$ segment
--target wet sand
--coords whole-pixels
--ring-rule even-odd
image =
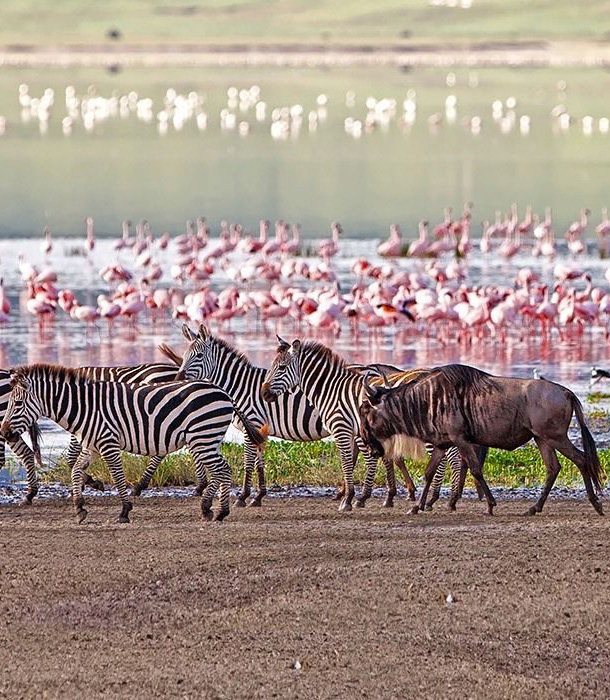
[[[541,517],[523,518],[526,502],[501,502],[496,517],[485,517],[482,503],[462,502],[457,514],[448,514],[443,505],[436,511],[409,518],[404,501],[387,511],[376,501],[364,510],[340,516],[330,499],[268,500],[262,509],[234,510],[223,524],[201,523],[196,500],[147,499],[137,502],[131,525],[116,525],[117,499],[97,499],[90,502],[87,525],[75,526],[69,505],[63,501],[40,502],[31,507],[5,506],[0,509],[0,529],[3,553],[0,563],[0,644],[4,654],[0,674],[0,697],[211,697],[215,698],[446,697],[603,697],[610,694],[607,660],[610,652],[610,623],[608,543],[610,520],[596,516],[587,502],[550,502]]]

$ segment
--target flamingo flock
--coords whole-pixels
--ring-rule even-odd
[[[99,125],[108,120],[134,118],[143,125],[156,124],[159,135],[166,135],[169,130],[180,131],[190,122],[194,122],[199,131],[205,131],[213,118],[223,132],[233,132],[246,138],[255,126],[264,124],[273,140],[295,139],[305,127],[312,133],[328,120],[329,96],[321,92],[309,109],[299,103],[270,106],[263,98],[261,87],[257,84],[245,87],[230,86],[226,92],[226,101],[217,114],[210,114],[206,107],[207,97],[205,93],[191,90],[184,95],[173,87],[167,89],[160,103],[133,90],[123,94],[101,95],[95,85],[90,85],[86,92],[79,94],[73,85],[65,86],[61,124],[63,136],[69,137],[76,126],[81,125],[85,133],[94,132]],[[349,113],[343,119],[344,133],[355,139],[389,128],[393,124],[408,134],[417,120],[420,109],[416,89],[409,88],[403,98],[366,96],[357,96],[354,90],[347,89],[343,102]],[[505,136],[517,129],[526,137],[531,131],[532,117],[521,110],[515,96],[492,100],[489,114],[472,114],[462,108],[457,95],[452,92],[446,96],[440,110],[426,115],[427,127],[433,133],[457,123],[475,136],[484,128],[496,128]],[[559,80],[556,85],[559,102],[550,109],[551,129],[557,133],[565,133],[577,126],[587,137],[596,132],[610,134],[610,117],[587,114],[580,116],[569,113],[566,106],[567,81]],[[53,115],[60,105],[53,88],[48,87],[39,95],[32,94],[30,86],[24,82],[17,88],[22,123],[38,122],[40,134],[46,134]],[[466,82],[469,89],[479,87],[478,73],[470,71]],[[450,71],[445,77],[445,85],[452,90],[458,83],[457,75]],[[0,116],[0,137],[14,126],[4,116]],[[360,106],[365,108],[363,113],[355,112]]]
[[[346,260],[341,254],[342,226],[333,222],[329,239],[308,245],[302,241],[300,225],[277,220],[273,226],[267,220],[260,221],[258,235],[251,234],[240,224],[221,222],[217,238],[212,238],[210,226],[204,217],[187,221],[184,232],[173,236],[166,232],[156,238],[148,221],[138,221],[133,232],[130,221],[123,222],[120,235],[112,243],[114,260],[98,269],[100,284],[107,288],[93,303],[83,303],[75,292],[61,284],[61,273],[52,268],[54,241],[49,227],[44,230],[40,249],[44,263],[39,265],[20,256],[17,262],[23,289],[23,309],[45,327],[59,315],[92,329],[104,321],[111,331],[116,323],[136,324],[146,319],[154,324],[168,318],[228,327],[235,318],[266,333],[291,325],[295,332],[316,334],[367,333],[376,338],[387,329],[436,339],[442,343],[486,338],[503,344],[510,337],[536,333],[543,337],[585,333],[598,326],[607,336],[610,323],[610,266],[602,283],[594,286],[592,274],[579,261],[586,249],[584,238],[590,214],[586,208],[564,234],[570,257],[555,258],[556,248],[551,209],[539,218],[529,206],[521,220],[514,204],[506,215],[497,212],[493,223],[484,222],[480,241],[471,238],[473,204],[467,202],[459,218],[453,220],[451,208],[446,208],[442,220],[434,227],[421,220],[417,240],[404,243],[399,225],[392,225],[388,239],[378,244],[376,256]],[[491,255],[513,262],[523,252],[552,259],[546,271],[526,266],[510,268],[512,276],[503,284],[469,284],[469,262]],[[89,264],[95,267],[96,243],[94,220],[87,216],[82,248]],[[607,244],[610,227],[606,209],[596,230],[602,255]],[[9,322],[13,310],[0,280],[0,323]]]

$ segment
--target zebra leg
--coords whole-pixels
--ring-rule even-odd
[[[426,508],[427,510],[431,510],[435,502],[439,499],[442,485],[444,481],[447,465],[447,456],[445,455],[441,461],[432,482],[431,489],[431,496]]]
[[[403,457],[399,457],[393,462],[398,468],[402,476],[409,495],[409,500],[415,500],[415,496],[416,490],[415,485],[409,473],[404,460]]]
[[[142,492],[148,488],[151,480],[156,472],[164,457],[158,456],[154,456],[150,458],[149,462],[138,483],[133,488],[131,493],[135,496],[140,496]]]
[[[387,494],[382,507],[390,508],[393,507],[393,500],[397,492],[394,465],[394,460],[383,459],[383,464],[386,472]]]
[[[207,520],[222,521],[230,512],[230,505],[231,469],[220,453],[219,445],[207,445],[203,443],[190,443],[189,448],[199,468],[203,471],[207,469],[210,475],[210,480],[202,495],[201,505],[202,517]],[[214,496],[220,486],[220,508],[214,515],[211,508]]]
[[[421,494],[419,503],[413,506],[411,510],[411,514],[416,514],[421,510],[425,510],[427,495],[433,478],[441,461],[445,454],[446,450],[435,447],[432,454],[425,471],[425,483]]]
[[[129,498],[127,484],[123,468],[120,449],[115,445],[108,445],[100,451],[102,457],[108,466],[114,482],[118,490],[122,505],[122,509],[118,519],[118,523],[129,523],[129,512],[133,509],[133,504]]]
[[[354,468],[354,455],[353,436],[345,432],[340,432],[334,436],[340,455],[344,481],[344,495],[339,507],[339,512],[350,512],[352,509],[352,501],[354,497],[354,480],[353,476]]]
[[[244,444],[244,475],[242,489],[238,495],[234,503],[235,507],[245,507],[247,498],[250,496],[252,490],[251,486],[253,469],[257,459],[257,450],[254,444],[245,437]]]
[[[267,493],[265,480],[264,463],[263,446],[256,448],[256,464],[258,479],[259,491],[249,504],[252,507],[260,507],[262,500]]]
[[[85,501],[82,493],[83,485],[83,471],[81,463],[81,456],[79,455],[72,467],[71,479],[72,481],[72,498],[78,523],[82,523],[87,518],[87,511],[84,507]]]
[[[373,457],[358,438],[358,446],[365,458],[365,480],[360,498],[357,499],[356,504],[357,507],[363,507],[368,499],[371,495],[378,464],[378,459]],[[392,472],[393,470],[393,463],[392,465]]]
[[[451,463],[452,475],[451,496],[448,504],[448,508],[451,512],[456,510],[456,504],[462,497],[467,471],[467,466],[462,458],[461,453],[458,452],[459,457],[456,461]]]
[[[23,503],[27,505],[31,505],[33,498],[38,494],[39,485],[36,467],[35,454],[21,438],[17,438],[14,442],[9,445],[13,453],[25,464],[28,487]],[[6,444],[4,439],[0,438],[0,453],[1,457],[0,464],[0,468],[3,468],[5,464],[5,448]]]
[[[346,487],[345,480],[343,480],[341,486],[337,491],[333,497],[333,501],[342,501],[345,496],[346,491]],[[358,445],[354,441],[352,448],[353,452],[352,467],[352,475],[355,470],[357,464],[359,452]]]
[[[4,439],[0,434],[0,470],[1,470],[5,469],[6,465],[6,455],[5,450],[6,444]]]
[[[81,454],[82,448],[80,443],[75,436],[71,436],[66,456],[67,464],[71,471],[72,471],[76,462]],[[91,463],[91,458],[86,461],[83,459],[81,462],[81,467],[83,478],[83,487],[88,486],[99,491],[104,491],[104,485],[102,481],[93,479],[86,471]]]

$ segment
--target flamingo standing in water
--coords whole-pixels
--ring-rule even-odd
[[[10,301],[8,300],[4,286],[4,282],[2,278],[0,278],[0,322],[6,322],[9,318],[11,307]]]
[[[402,243],[400,229],[397,224],[393,224],[390,228],[390,235],[388,239],[377,246],[377,253],[383,257],[395,257],[400,255],[402,251]]]
[[[327,262],[329,262],[331,257],[335,256],[339,249],[339,237],[342,232],[342,228],[339,222],[334,222],[331,224],[332,238],[329,240],[323,240],[318,247],[318,254]]]
[[[587,218],[590,213],[589,209],[583,208],[581,211],[581,215],[580,220],[572,223],[566,233],[566,237],[568,248],[573,255],[581,254],[586,249],[581,237],[585,233],[587,225]]]
[[[95,247],[95,239],[94,222],[92,217],[88,217],[85,219],[86,227],[86,247],[89,251],[93,251]]]
[[[49,227],[45,225],[43,232],[44,238],[45,240],[41,243],[40,248],[41,252],[46,256],[51,252],[53,246],[51,236],[51,231]]]
[[[418,223],[419,231],[419,238],[410,244],[408,250],[408,255],[414,257],[422,257],[429,253],[430,247],[430,243],[428,239],[428,221],[423,220]]]
[[[608,217],[608,210],[605,206],[602,210],[602,220],[595,229],[599,239],[598,248],[601,257],[607,257],[609,252],[608,237],[610,234],[610,220]]]

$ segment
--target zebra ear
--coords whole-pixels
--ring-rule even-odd
[[[278,346],[278,351],[285,351],[289,349],[291,345],[284,340],[278,335],[276,335],[278,342],[279,348]]]
[[[301,349],[301,342],[299,339],[295,339],[292,344],[291,348],[291,352],[294,354],[299,354]]]
[[[199,325],[199,337],[203,340],[207,339],[208,335],[209,337],[209,332],[206,326],[203,323]]]
[[[183,335],[188,342],[193,342],[197,336],[185,322],[182,326],[182,331]]]

